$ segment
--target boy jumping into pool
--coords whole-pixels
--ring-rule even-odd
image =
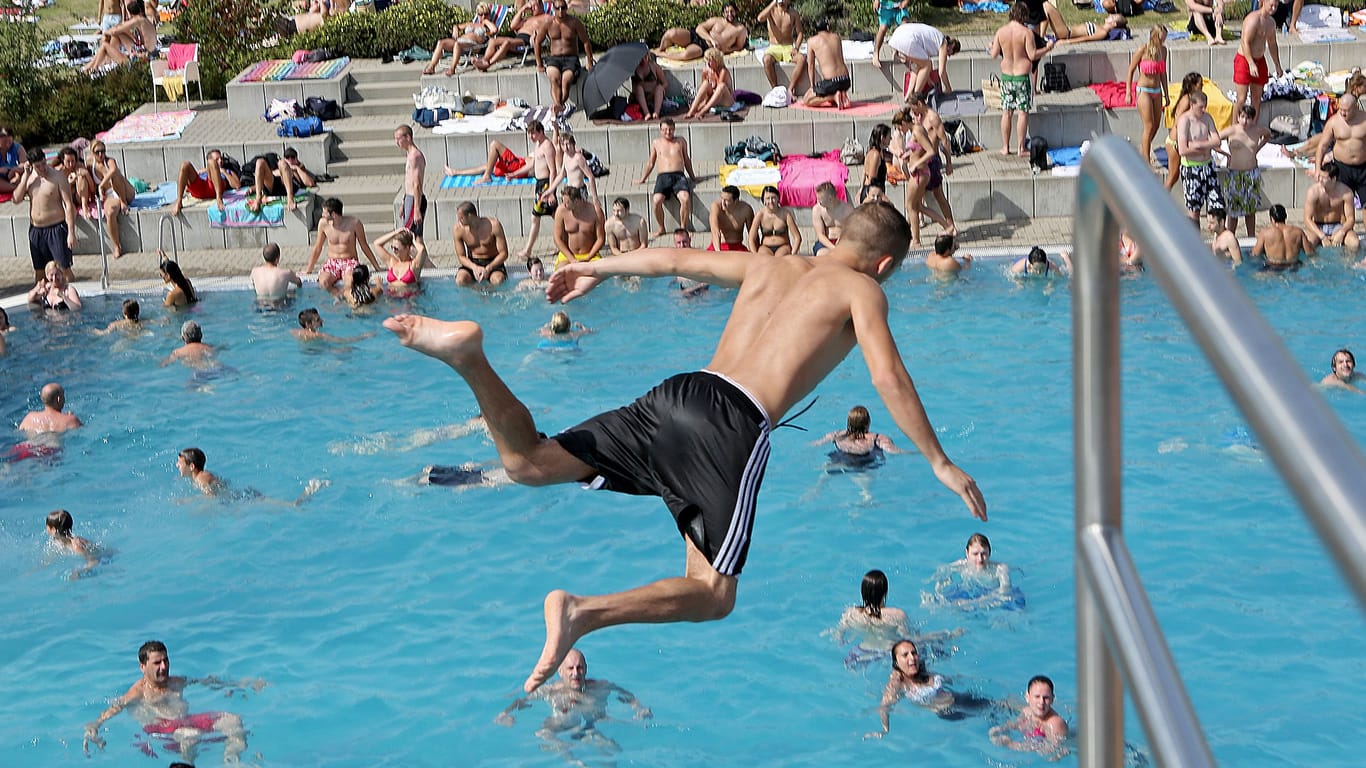
[[[961,497],[975,517],[986,520],[986,505],[974,480],[944,455],[886,322],[889,306],[881,285],[903,261],[910,238],[909,224],[891,205],[880,203],[860,207],[847,221],[839,243],[814,258],[760,256],[653,247],[594,262],[571,262],[552,275],[546,296],[552,301],[568,301],[586,294],[606,278],[619,275],[679,276],[740,290],[712,361],[704,371],[675,375],[629,406],[597,416],[549,439],[539,434],[530,414],[492,368],[482,349],[482,328],[473,322],[447,322],[411,315],[392,316],[383,323],[403,344],[448,364],[470,385],[511,480],[528,486],[579,482],[624,493],[662,496],[686,541],[685,573],[624,592],[597,596],[579,596],[555,589],[544,600],[546,639],[541,657],[523,687],[529,693],[546,681],[582,635],[618,624],[716,620],[728,616],[734,605],[738,577],[746,559],[756,500],[766,464],[771,426],[824,379],[857,344],[861,345],[872,380],[893,419],[915,444],[942,483]]]

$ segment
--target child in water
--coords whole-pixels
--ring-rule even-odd
[[[46,516],[46,531],[52,544],[64,552],[82,557],[85,561],[84,565],[73,570],[70,575],[70,580],[76,580],[87,574],[99,564],[96,546],[89,541],[72,533],[74,520],[67,510],[55,510]]]
[[[550,350],[565,349],[578,349],[578,340],[581,336],[594,332],[580,323],[572,323],[568,314],[562,311],[557,311],[552,317],[550,323],[540,329],[541,340],[537,348]]]
[[[967,610],[980,610],[994,608],[1023,608],[1024,596],[1011,584],[1009,566],[1004,563],[991,561],[991,544],[984,534],[974,533],[967,542],[964,558],[939,568],[935,575],[935,595],[925,599]]]
[[[141,330],[140,313],[140,305],[135,299],[126,299],[122,305],[122,313],[120,318],[110,323],[102,330],[95,331],[100,335],[106,335],[116,331],[129,332]]]

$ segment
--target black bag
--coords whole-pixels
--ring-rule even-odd
[[[1051,166],[1048,156],[1049,146],[1047,140],[1040,136],[1034,136],[1029,139],[1028,146],[1031,170],[1035,173],[1050,170]]]
[[[325,121],[339,119],[344,116],[341,107],[335,100],[327,99],[317,96],[310,96],[305,99],[306,112]]]
[[[250,175],[254,177],[256,166],[258,161],[264,159],[271,170],[274,171],[278,168],[279,160],[279,154],[272,152],[267,152],[253,157],[247,160],[244,167],[248,170]]]
[[[1116,0],[1116,12],[1126,17],[1131,17],[1141,15],[1143,11],[1142,3],[1134,0]]]
[[[945,133],[949,140],[951,153],[956,156],[981,151],[981,146],[975,139],[966,125],[960,120],[944,121]]]
[[[1066,92],[1071,89],[1070,81],[1066,72],[1066,64],[1062,62],[1045,62],[1042,83],[1042,89],[1044,93]]]
[[[333,49],[325,48],[320,48],[309,51],[302,56],[302,61],[308,63],[312,63],[332,60],[340,57]]]
[[[231,173],[241,178],[242,174],[242,166],[238,161],[226,152],[220,152],[220,170],[225,173]]]

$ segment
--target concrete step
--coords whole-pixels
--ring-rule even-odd
[[[348,114],[353,116],[374,117],[384,116],[391,117],[397,121],[407,121],[411,116],[413,109],[413,102],[410,94],[406,93],[397,97],[367,99],[362,101],[348,101],[345,108]]]
[[[368,116],[360,119],[350,119],[334,122],[329,124],[339,142],[356,141],[384,141],[393,142],[393,133],[398,124],[405,122],[403,117],[375,116]]]
[[[342,200],[347,207],[346,212],[350,213],[350,205],[383,205],[391,207],[402,184],[402,176],[393,176],[353,177],[319,185],[316,190],[318,195],[324,197],[336,197]]]
[[[392,62],[388,64],[382,64],[377,60],[354,60],[349,71],[354,82],[359,84],[382,83],[392,83],[417,80],[426,62],[416,62],[409,64],[403,64],[399,62]]]
[[[366,99],[389,98],[414,92],[419,90],[419,80],[415,78],[411,81],[388,81],[372,83],[353,83],[348,92],[348,101],[362,101]]]
[[[349,160],[368,158],[385,159],[391,161],[397,159],[401,168],[403,155],[396,146],[391,135],[383,139],[363,140],[344,140],[338,143],[333,150],[333,157],[335,161]]]
[[[340,178],[375,176],[402,174],[404,165],[404,157],[395,149],[393,155],[388,157],[362,157],[330,162],[328,167],[331,174]]]

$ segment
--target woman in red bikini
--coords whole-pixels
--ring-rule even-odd
[[[1031,751],[1057,758],[1068,754],[1064,744],[1069,732],[1067,722],[1053,709],[1054,693],[1053,682],[1047,676],[1037,675],[1029,681],[1026,694],[1026,705],[1017,718],[1011,722],[992,728],[989,733],[992,743],[1019,751]],[[1012,732],[1019,735],[1013,738]]]
[[[398,228],[384,235],[374,243],[375,250],[388,251],[388,270],[384,281],[385,291],[391,298],[406,298],[416,295],[421,289],[420,279],[421,273],[427,262],[427,252],[423,244],[415,241],[411,233],[406,228]]]

